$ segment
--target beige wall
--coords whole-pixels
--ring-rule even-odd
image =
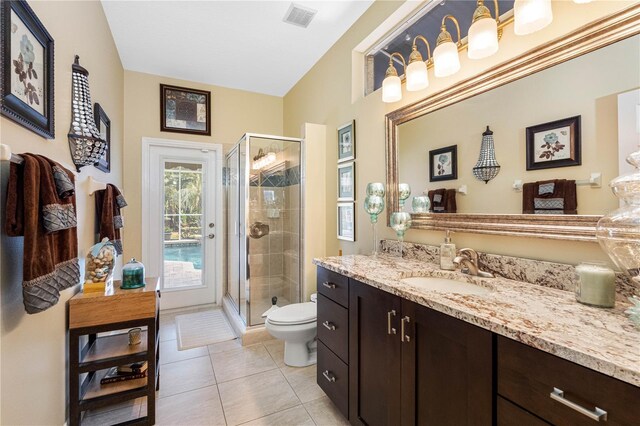
[[[142,159],[141,138],[146,137],[225,144],[225,152],[235,144],[245,132],[281,135],[283,131],[283,98],[169,78],[161,76],[129,71],[125,71],[125,121],[124,130],[125,150],[123,161],[124,171],[124,194],[128,203],[124,236],[124,259],[134,257],[142,259],[141,229],[142,225],[141,208],[141,175]],[[211,91],[212,99],[212,133],[210,137],[160,131],[160,102],[159,87],[160,83]]]
[[[591,172],[601,172],[603,182],[608,182],[618,175],[617,123],[617,94],[640,87],[640,36],[636,36],[554,67],[426,115],[399,126],[399,180],[410,184],[414,195],[419,195],[426,189],[469,187],[467,195],[457,194],[458,213],[501,213],[518,214],[522,212],[522,193],[511,189],[515,179],[531,182],[548,179],[589,179]],[[526,171],[525,127],[531,126],[577,115],[581,115],[582,164],[578,166]],[[618,200],[607,185],[597,188],[587,186],[577,186],[578,213],[599,215],[617,208]],[[472,169],[478,160],[481,138],[487,124],[494,133],[497,160],[501,165],[500,173],[487,184],[473,177]],[[458,179],[429,183],[429,150],[447,147],[457,145]],[[616,78],[611,78],[611,67],[616,68]],[[607,68],[600,64],[611,64]]]
[[[94,200],[87,193],[87,180],[90,175],[103,182],[108,181],[120,186],[122,182],[123,100],[123,70],[100,2],[64,2],[58,1],[36,2],[30,4],[55,41],[55,118],[56,136],[54,140],[46,140],[5,118],[0,119],[2,143],[10,145],[14,153],[31,152],[45,155],[70,167],[71,163],[67,138],[71,115],[71,66],[75,54],[79,54],[81,65],[88,69],[92,101],[101,104],[111,120],[111,174],[105,174],[92,167],[84,167],[76,179],[79,250],[82,256],[94,242]],[[1,424],[62,425],[66,421],[67,359],[66,318],[66,302],[79,288],[64,290],[58,304],[46,311],[33,315],[27,315],[24,310],[21,291],[22,269],[22,239],[2,236],[1,307],[1,356],[0,360],[1,392]],[[6,187],[6,172],[9,163],[2,162],[2,193]],[[4,220],[4,193],[1,213]]]
[[[327,160],[326,176],[327,196],[326,206],[327,228],[326,255],[337,255],[340,248],[346,253],[370,253],[370,225],[362,206],[365,183],[385,180],[384,130],[384,114],[434,93],[528,50],[537,45],[565,34],[587,23],[626,7],[633,3],[621,1],[595,2],[585,5],[578,5],[568,1],[553,1],[554,20],[551,26],[533,35],[516,38],[511,25],[506,29],[497,54],[489,58],[473,62],[461,55],[461,71],[454,76],[436,80],[431,70],[431,85],[427,90],[410,94],[404,91],[404,100],[390,105],[382,103],[380,89],[367,97],[357,96],[352,102],[352,93],[364,93],[364,87],[361,55],[353,52],[354,48],[390,15],[402,2],[376,1],[365,13],[292,89],[284,98],[284,134],[291,136],[299,135],[302,122],[327,124],[326,156]],[[577,243],[466,234],[456,234],[453,239],[460,246],[468,246],[495,253],[574,263],[587,259],[607,259],[595,243]],[[336,164],[337,156],[336,127],[352,119],[356,120],[357,175],[356,228],[356,243],[339,241],[334,237],[336,226]],[[406,237],[408,241],[439,244],[443,238],[443,232],[410,230]],[[394,232],[378,223],[381,238],[394,238]],[[307,193],[313,189],[307,186]]]

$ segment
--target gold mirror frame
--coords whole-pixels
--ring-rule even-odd
[[[398,189],[398,126],[416,118],[577,57],[640,33],[640,3],[584,26],[569,34],[542,45],[499,65],[421,100],[398,109],[385,116],[385,125],[387,184],[387,223],[389,223],[391,212],[399,210]],[[596,241],[595,231],[597,222],[602,216],[596,215],[540,215],[508,214],[480,214],[412,213],[412,228],[431,230],[446,230],[486,234],[546,238],[579,241]]]

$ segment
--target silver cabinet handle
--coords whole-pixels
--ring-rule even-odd
[[[410,317],[406,316],[401,319],[401,341],[404,342],[410,342],[410,336],[405,334],[405,324],[408,324],[410,321]]]
[[[592,411],[580,405],[565,398],[563,390],[554,387],[553,391],[550,393],[550,397],[554,400],[559,402],[564,405],[598,422],[602,420],[605,421],[607,420],[607,412],[597,407]]]
[[[322,323],[324,327],[331,331],[335,331],[336,330],[336,326],[328,321],[326,321]]]
[[[335,376],[328,371],[330,370],[325,370],[322,374],[327,380],[327,381],[331,382],[335,382],[336,380]]]
[[[388,331],[388,333],[389,335],[394,334],[395,336],[396,332],[396,329],[391,327],[391,317],[396,315],[396,311],[394,310],[392,310],[387,313]]]
[[[327,288],[331,289],[335,289],[336,287],[337,286],[333,283],[327,282],[323,282],[322,285]]]

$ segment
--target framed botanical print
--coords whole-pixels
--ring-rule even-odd
[[[337,238],[341,240],[351,241],[355,241],[355,219],[354,202],[348,202],[346,203],[338,203],[337,208],[337,215],[338,231]]]
[[[110,172],[110,134],[110,120],[100,104],[96,103],[94,106],[94,119],[101,138],[106,141],[106,151],[100,159],[95,165],[96,168],[106,173]]]
[[[355,201],[355,162],[351,161],[351,162],[338,165],[338,201]]]
[[[572,166],[581,165],[581,115],[568,118],[525,128],[526,130],[526,170],[532,170]]]
[[[355,159],[355,120],[338,128],[338,161],[339,163]]]
[[[453,180],[457,179],[457,145],[453,145],[446,147],[429,151],[429,164],[430,182]]]
[[[54,40],[26,1],[2,1],[0,8],[0,28],[2,35],[2,45],[0,51],[0,90],[2,99],[0,113],[10,119],[39,135],[52,140],[55,136],[54,119]]]
[[[161,131],[182,133],[211,136],[211,92],[175,86],[160,84],[161,113]]]

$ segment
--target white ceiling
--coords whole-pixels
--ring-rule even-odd
[[[123,65],[125,69],[273,95],[284,96],[368,8],[373,1],[296,1],[295,3],[318,11],[307,29],[282,22],[291,2],[287,1],[148,1],[101,0]]]

